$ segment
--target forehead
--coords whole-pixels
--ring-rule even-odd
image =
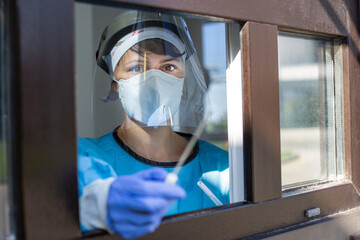
[[[168,54],[158,54],[154,53],[149,50],[147,50],[143,52],[140,53],[132,50],[133,49],[129,49],[123,56],[120,61],[125,63],[128,61],[137,60],[156,61],[171,61],[173,60],[182,63],[183,61],[181,56],[178,57],[174,57]]]

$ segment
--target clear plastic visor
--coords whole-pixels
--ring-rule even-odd
[[[161,145],[169,144],[175,154],[160,161],[176,161],[177,149],[183,149],[187,142],[182,134],[193,134],[201,123],[210,117],[210,109],[206,86],[198,58],[188,34],[180,36],[165,28],[149,27],[150,28],[138,29],[120,38],[108,55],[103,57],[109,69],[109,74],[97,65],[94,76],[93,113],[95,125],[110,121],[112,126],[116,129],[116,133],[126,146],[143,156],[156,160],[156,158],[146,154],[141,154],[141,144],[145,144],[146,137],[151,145],[156,138],[156,144]],[[181,25],[183,29],[177,32],[185,32],[186,27]],[[147,150],[149,145],[142,147]]]

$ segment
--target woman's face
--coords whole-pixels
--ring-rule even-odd
[[[184,62],[182,57],[178,57],[176,58],[169,55],[160,55],[153,53],[150,51],[146,51],[143,56],[136,52],[129,49],[123,56],[119,62],[115,70],[114,75],[117,80],[122,79],[126,80],[136,75],[152,69],[160,70],[164,72],[172,75],[179,78],[183,78],[185,74]]]

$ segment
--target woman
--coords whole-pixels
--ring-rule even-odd
[[[193,148],[179,174],[178,186],[164,183],[167,173],[172,171],[187,145],[192,132],[199,124],[209,110],[207,102],[205,81],[186,25],[182,18],[153,12],[127,11],[120,15],[104,30],[97,54],[97,64],[110,76],[111,86],[110,94],[105,98],[106,101],[119,99],[124,110],[125,119],[120,126],[111,133],[97,139],[79,138],[79,161],[80,219],[83,230],[97,228],[107,229],[125,237],[135,237],[155,230],[164,214],[173,214],[216,206],[198,185],[198,182],[206,185],[222,204],[229,203],[228,157],[226,152],[204,141],[198,141]]]

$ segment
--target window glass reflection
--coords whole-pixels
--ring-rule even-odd
[[[202,27],[202,31],[203,37],[202,41],[203,53],[203,62],[205,71],[211,83],[208,90],[209,96],[212,106],[212,117],[207,126],[204,138],[215,145],[225,150],[228,150],[227,121],[226,83],[226,55],[225,32],[225,23],[205,23]]]
[[[291,187],[313,182],[332,180],[342,176],[342,139],[342,121],[341,82],[341,66],[339,45],[334,40],[281,33],[278,38],[279,50],[280,109],[281,141],[282,179],[284,189]]]

